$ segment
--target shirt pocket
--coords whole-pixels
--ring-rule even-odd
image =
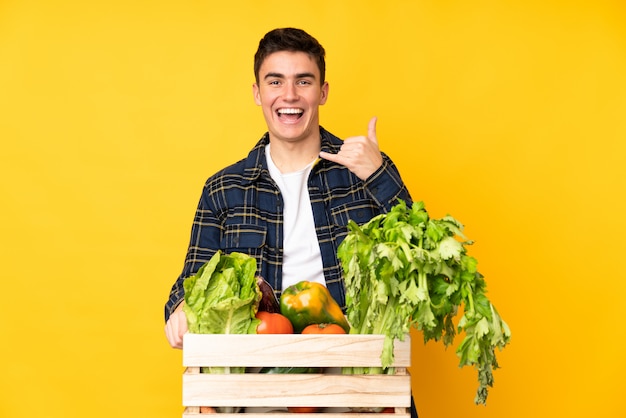
[[[226,251],[237,251],[247,253],[257,253],[254,251],[248,251],[245,249],[259,249],[265,245],[267,232],[265,227],[254,225],[234,224],[236,225],[226,225],[223,236],[221,246]]]
[[[337,226],[343,227],[347,226],[349,220],[352,220],[360,225],[365,223],[378,214],[379,214],[380,210],[371,200],[358,200],[352,202],[346,203],[337,207],[331,208],[331,218],[333,223]]]

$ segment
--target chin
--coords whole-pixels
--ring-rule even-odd
[[[307,137],[308,134],[306,130],[300,127],[295,127],[293,128],[283,128],[274,130],[274,136],[281,139],[291,141],[296,141]]]

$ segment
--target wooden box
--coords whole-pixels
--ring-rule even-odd
[[[356,408],[388,409],[382,417],[390,415],[396,418],[409,418],[411,396],[410,377],[406,368],[410,366],[410,338],[407,334],[405,341],[395,341],[395,374],[385,375],[370,374],[352,375],[341,374],[341,367],[379,367],[384,338],[382,335],[335,335],[329,334],[249,335],[186,334],[184,338],[183,364],[186,368],[183,376],[183,418],[209,415],[200,413],[200,406],[241,407],[249,418],[266,418],[285,414],[303,418],[356,418],[382,414],[375,412],[354,412]],[[252,370],[264,367],[323,367],[326,372],[318,374],[265,374],[253,372],[234,374],[216,374],[200,373],[200,367],[245,367]],[[318,406],[323,407],[320,413],[288,413],[286,407],[301,407]],[[217,413],[221,416],[234,418],[235,414]]]

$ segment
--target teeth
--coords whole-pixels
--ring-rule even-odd
[[[278,113],[285,114],[298,114],[303,113],[303,111],[302,109],[298,109],[287,108],[283,109],[279,109],[278,112]]]

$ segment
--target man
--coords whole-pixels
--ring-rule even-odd
[[[325,51],[315,38],[300,29],[284,28],[271,31],[260,41],[254,64],[256,82],[253,86],[254,101],[262,108],[268,131],[244,159],[225,168],[208,179],[204,187],[192,226],[191,237],[183,271],[174,284],[165,307],[166,335],[171,347],[182,348],[182,336],[187,330],[187,323],[182,308],[184,301],[183,279],[192,275],[219,250],[227,253],[237,251],[256,257],[258,274],[267,280],[278,292],[302,280],[318,281],[326,285],[340,306],[345,306],[344,284],[336,250],[347,233],[346,225],[350,218],[361,225],[377,214],[387,212],[400,198],[411,204],[411,197],[392,161],[379,150],[376,134],[376,117],[369,122],[366,136],[354,136],[341,141],[319,125],[319,107],[327,102],[329,86],[325,79]]]

